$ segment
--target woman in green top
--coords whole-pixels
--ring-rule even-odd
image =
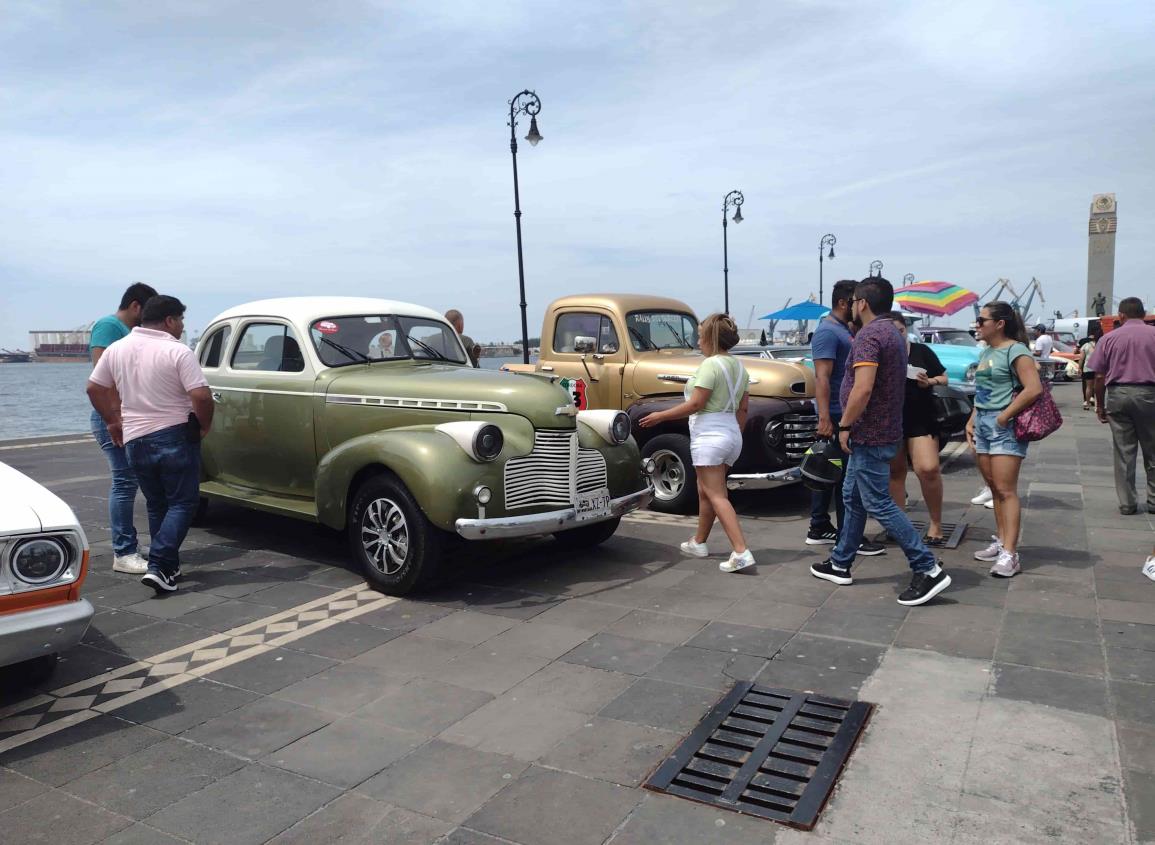
[[[737,515],[729,501],[726,480],[728,470],[737,460],[742,448],[742,430],[747,418],[749,378],[740,360],[727,353],[739,340],[738,330],[732,319],[725,314],[712,314],[699,325],[699,345],[706,358],[686,385],[684,402],[665,411],[648,414],[639,421],[640,427],[647,428],[663,422],[689,418],[692,460],[696,470],[699,499],[698,528],[693,538],[681,544],[681,550],[689,556],[704,558],[709,554],[706,542],[716,519],[720,521],[733,549],[729,559],[718,566],[723,572],[734,572],[754,565],[755,561],[747,546]]]
[[[997,532],[988,547],[974,554],[975,559],[992,563],[991,575],[1011,578],[1021,570],[1017,551],[1021,522],[1021,512],[1017,486],[1021,463],[1027,452],[1027,442],[1016,439],[1013,425],[1015,416],[1031,406],[1043,392],[1035,358],[1027,344],[1026,332],[1021,318],[1010,304],[996,300],[985,305],[976,321],[978,337],[988,344],[981,354],[976,375],[975,405],[966,427],[967,441],[976,452],[980,471],[992,491]]]

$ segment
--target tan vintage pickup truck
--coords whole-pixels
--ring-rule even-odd
[[[577,409],[623,409],[635,423],[642,415],[680,403],[685,383],[703,360],[697,346],[698,318],[686,304],[671,298],[621,294],[590,294],[565,297],[548,306],[542,328],[540,361],[533,365],[506,365],[505,370],[555,377],[572,393]],[[741,456],[728,479],[731,489],[765,489],[799,481],[798,462],[815,437],[817,419],[813,404],[814,380],[812,371],[800,364],[743,357],[742,362],[751,377],[749,413]],[[656,461],[654,509],[670,512],[687,512],[697,508],[696,476],[690,460],[688,427],[685,420],[649,429],[634,428],[633,433],[644,455]]]

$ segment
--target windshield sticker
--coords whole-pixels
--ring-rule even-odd
[[[336,334],[339,330],[339,326],[335,322],[327,320],[318,322],[315,326],[316,330],[323,334]]]
[[[587,387],[586,383],[583,379],[563,377],[559,382],[561,387],[570,393],[572,401],[578,410],[584,410],[588,409]]]

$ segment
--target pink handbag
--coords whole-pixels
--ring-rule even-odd
[[[1064,421],[1052,395],[1050,385],[1041,380],[1042,393],[1032,405],[1022,411],[1013,420],[1015,439],[1028,442],[1041,440],[1058,430]],[[1008,368],[1015,382],[1019,382],[1011,361],[1008,347],[1007,356]],[[1021,382],[1019,389],[1012,392],[1012,403],[1021,391]]]

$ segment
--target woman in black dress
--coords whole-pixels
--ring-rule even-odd
[[[905,507],[908,463],[914,467],[930,517],[924,542],[929,546],[942,546],[945,542],[942,530],[943,485],[939,460],[940,445],[933,392],[933,386],[947,384],[948,378],[944,367],[934,351],[924,344],[910,342],[904,316],[896,311],[887,315],[907,339],[909,367],[903,409],[903,435],[906,448],[900,449],[890,464],[890,496],[899,507]]]

